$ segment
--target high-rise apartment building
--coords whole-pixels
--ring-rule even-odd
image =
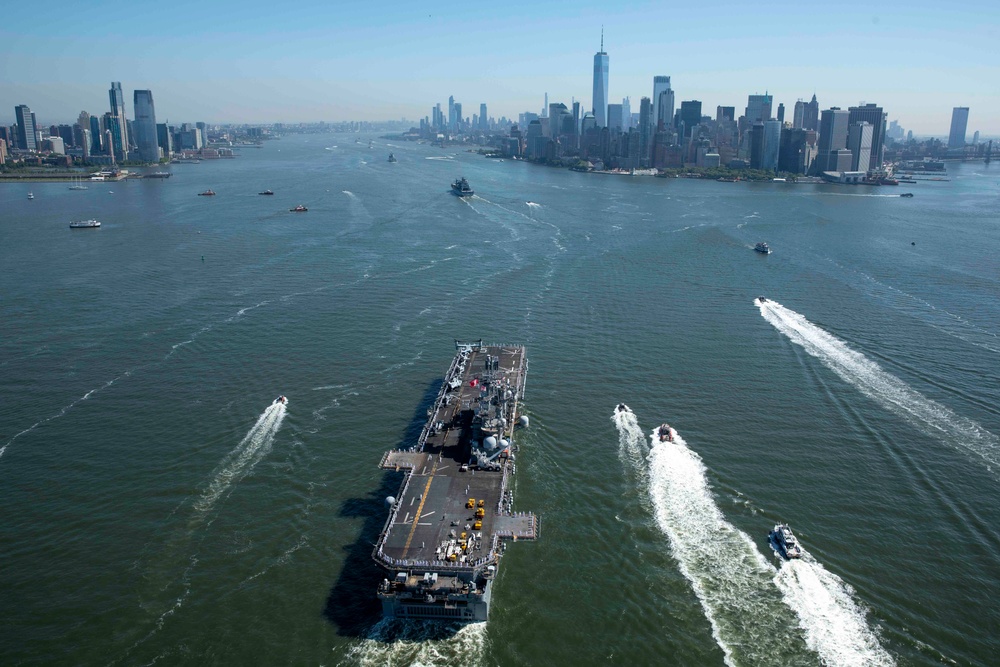
[[[969,107],[954,107],[952,116],[948,144],[948,148],[961,148],[965,146],[969,111]]]
[[[662,120],[665,126],[669,126],[673,119],[675,102],[674,94],[671,88],[671,84],[670,77],[665,75],[658,75],[654,77],[654,87],[652,99],[653,107],[653,117],[654,125],[657,125]]]
[[[112,149],[117,160],[128,160],[129,142],[124,100],[120,82],[112,82],[109,92],[110,112],[112,117],[115,121],[111,129],[112,139]]]
[[[19,105],[15,107],[15,114],[17,129],[17,136],[18,148],[31,151],[37,151],[38,147],[36,141],[36,132],[33,114],[27,105]]]
[[[160,159],[159,153],[153,97],[150,90],[135,90],[133,99],[135,120],[134,124],[135,138],[139,159],[145,162],[156,162]]]
[[[872,140],[870,160],[867,166],[859,165],[857,171],[876,171],[882,168],[884,152],[884,144],[887,121],[887,115],[882,108],[873,103],[849,108],[849,125],[860,122],[869,122],[872,126]]]
[[[603,31],[602,29],[601,50],[594,57],[593,86],[593,113],[595,118],[596,126],[600,128],[607,127],[608,84],[609,68],[609,58],[603,47]]]

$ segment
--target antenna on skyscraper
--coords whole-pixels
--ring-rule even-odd
[[[602,24],[601,35],[601,45],[600,52],[602,53],[604,52],[603,45],[603,26]]]

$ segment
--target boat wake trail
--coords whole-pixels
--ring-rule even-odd
[[[281,425],[286,413],[286,405],[279,402],[271,405],[262,413],[254,425],[235,448],[225,456],[213,472],[211,481],[193,506],[195,513],[193,521],[201,522],[211,510],[222,495],[226,493],[233,485],[243,479],[270,451],[276,434]]]
[[[367,638],[351,648],[338,664],[380,667],[387,665],[417,665],[422,666],[483,665],[487,644],[486,622],[463,625],[453,625],[424,621],[403,621],[384,619],[372,628]]]
[[[1000,439],[977,423],[924,396],[862,354],[853,350],[843,341],[808,321],[805,317],[771,300],[764,302],[754,300],[762,316],[790,340],[821,361],[842,379],[887,409],[903,418],[927,434],[936,436],[956,449],[982,459],[991,471],[996,470],[1000,464]]]
[[[851,587],[805,552],[802,559],[784,562],[774,580],[785,601],[799,615],[800,625],[805,632],[807,645],[821,655],[825,665],[871,667],[894,665],[894,661],[881,645],[866,623],[865,612],[855,601]]]
[[[668,538],[671,552],[681,572],[690,583],[711,626],[713,636],[724,654],[726,664],[783,665],[816,664],[818,658],[808,650],[791,613],[782,604],[780,593],[771,582],[776,571],[759,552],[749,537],[726,521],[713,498],[700,457],[678,435],[674,442],[660,443],[654,430],[647,460],[646,486],[658,527]],[[633,465],[644,465],[641,456],[646,440],[634,416],[617,410],[613,418],[619,431],[620,455]]]

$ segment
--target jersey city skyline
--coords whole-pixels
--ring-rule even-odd
[[[593,109],[595,53],[604,52],[611,64],[605,82],[608,104],[630,97],[635,110],[641,98],[652,96],[654,75],[668,75],[677,100],[701,100],[703,109],[742,105],[750,94],[767,92],[787,107],[816,93],[824,107],[876,102],[917,135],[948,137],[953,107],[969,107],[969,132],[980,131],[983,137],[1000,135],[1000,93],[993,83],[1000,72],[1000,57],[985,47],[997,27],[996,12],[984,2],[967,3],[960,10],[930,3],[846,4],[807,15],[788,11],[760,16],[736,5],[723,5],[708,25],[695,8],[633,7],[607,15],[605,6],[592,1],[575,4],[571,17],[563,8],[515,2],[500,17],[481,7],[453,15],[389,2],[372,9],[307,6],[293,15],[271,14],[268,8],[223,3],[199,9],[193,22],[152,21],[124,16],[110,23],[100,11],[81,12],[74,22],[44,22],[23,5],[11,8],[1,32],[0,53],[7,64],[0,76],[0,121],[11,124],[15,105],[28,104],[42,123],[63,122],[106,107],[107,81],[121,81],[124,91],[153,90],[159,118],[233,123],[421,119],[431,105],[452,95],[470,111],[485,103],[495,118],[540,111],[546,92],[551,102],[579,101],[585,110]]]

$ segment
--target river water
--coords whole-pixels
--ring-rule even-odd
[[[994,664],[1000,645],[1000,301],[1000,224],[997,165],[949,165],[949,180],[879,188],[710,182],[583,174],[385,139],[332,134],[285,137],[227,160],[172,166],[170,179],[111,183],[71,192],[65,184],[7,184],[0,188],[0,637],[2,664],[78,664],[875,665]],[[380,623],[373,590],[381,577],[368,558],[399,480],[376,469],[383,451],[412,442],[452,356],[454,338],[525,344],[530,365],[514,508],[541,515],[541,540],[508,548],[494,592],[490,623],[450,629]],[[773,555],[766,534],[778,522],[789,522],[807,552],[801,561],[785,563]],[[651,445],[650,433],[665,420],[679,432],[677,442]],[[447,193],[452,179],[466,175],[477,195],[464,201]],[[101,219],[101,230],[69,230],[70,219]],[[758,240],[771,244],[769,257],[752,251]],[[635,413],[614,416],[619,401]]]

